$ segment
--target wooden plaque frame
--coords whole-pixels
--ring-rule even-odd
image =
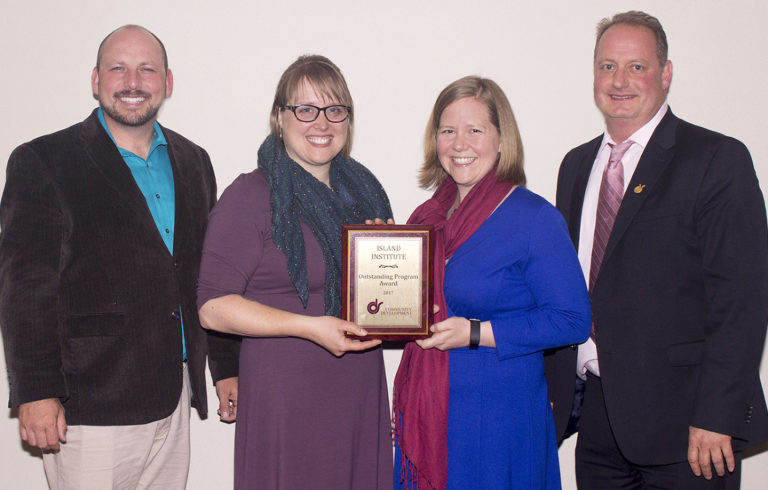
[[[433,283],[434,229],[433,225],[342,225],[342,318],[355,323],[366,329],[367,337],[359,337],[349,334],[351,338],[393,340],[411,340],[430,337],[433,312]]]

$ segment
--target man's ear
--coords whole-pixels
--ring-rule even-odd
[[[97,100],[99,99],[98,94],[99,90],[98,89],[99,78],[98,71],[98,67],[94,67],[92,73],[91,77],[92,93],[93,97]]]

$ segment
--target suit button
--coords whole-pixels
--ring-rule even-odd
[[[570,348],[572,350],[577,350],[577,345],[573,344],[575,345],[571,345]]]
[[[170,313],[172,314],[170,315],[173,320],[179,320],[180,316],[178,311],[174,311]]]
[[[181,266],[180,265],[178,261],[174,261],[173,266],[176,270],[177,269]]]

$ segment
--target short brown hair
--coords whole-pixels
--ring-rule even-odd
[[[594,53],[595,61],[597,57],[597,51],[599,42],[604,34],[610,27],[620,24],[643,27],[647,28],[652,31],[656,39],[656,53],[660,64],[663,68],[668,58],[668,44],[665,32],[659,20],[655,17],[641,11],[629,11],[617,14],[610,18],[605,18],[600,21],[597,26],[597,32]]]
[[[278,115],[291,101],[298,91],[303,82],[307,82],[321,95],[337,102],[350,108],[349,113],[347,139],[342,151],[343,157],[349,157],[352,143],[354,109],[351,95],[344,77],[339,68],[326,57],[319,55],[302,55],[285,70],[278,83],[270,116],[270,127],[272,134],[278,136],[280,143],[284,144],[280,135],[278,120]]]
[[[508,181],[524,186],[526,182],[524,170],[524,156],[521,138],[514,114],[508,100],[501,88],[493,80],[472,76],[467,76],[453,82],[440,93],[434,105],[425,133],[424,161],[419,172],[419,183],[422,188],[429,189],[439,186],[448,175],[441,165],[437,153],[437,135],[442,113],[451,103],[463,98],[472,97],[485,104],[488,109],[490,122],[498,129],[500,140],[500,152],[496,172],[498,181]]]

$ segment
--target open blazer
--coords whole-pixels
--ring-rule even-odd
[[[759,377],[759,366],[768,320],[768,239],[765,206],[749,153],[742,142],[679,120],[669,109],[653,134],[630,181],[619,209],[591,299],[605,405],[618,446],[629,461],[641,465],[667,464],[686,460],[689,425],[733,436],[735,450],[768,439],[768,414]],[[567,221],[573,242],[578,246],[583,199],[588,178],[603,135],[568,152],[560,168],[557,191],[557,205]],[[559,438],[563,435],[570,414],[575,382],[576,349],[566,347],[547,357],[547,374]]]
[[[182,384],[182,316],[184,325],[193,405],[203,415],[207,410],[204,370],[208,341],[198,319],[195,297],[202,243],[208,214],[216,199],[215,178],[207,152],[171,130],[163,128],[173,171],[175,191],[175,230],[173,255],[165,247],[145,200],[117,148],[99,122],[96,110],[82,123],[19,146],[9,158],[6,185],[0,206],[0,316],[10,388],[10,406],[57,396],[65,406],[67,424],[108,425],[143,424],[169,416],[179,401]],[[219,336],[211,339],[213,380],[236,375],[236,355]]]

